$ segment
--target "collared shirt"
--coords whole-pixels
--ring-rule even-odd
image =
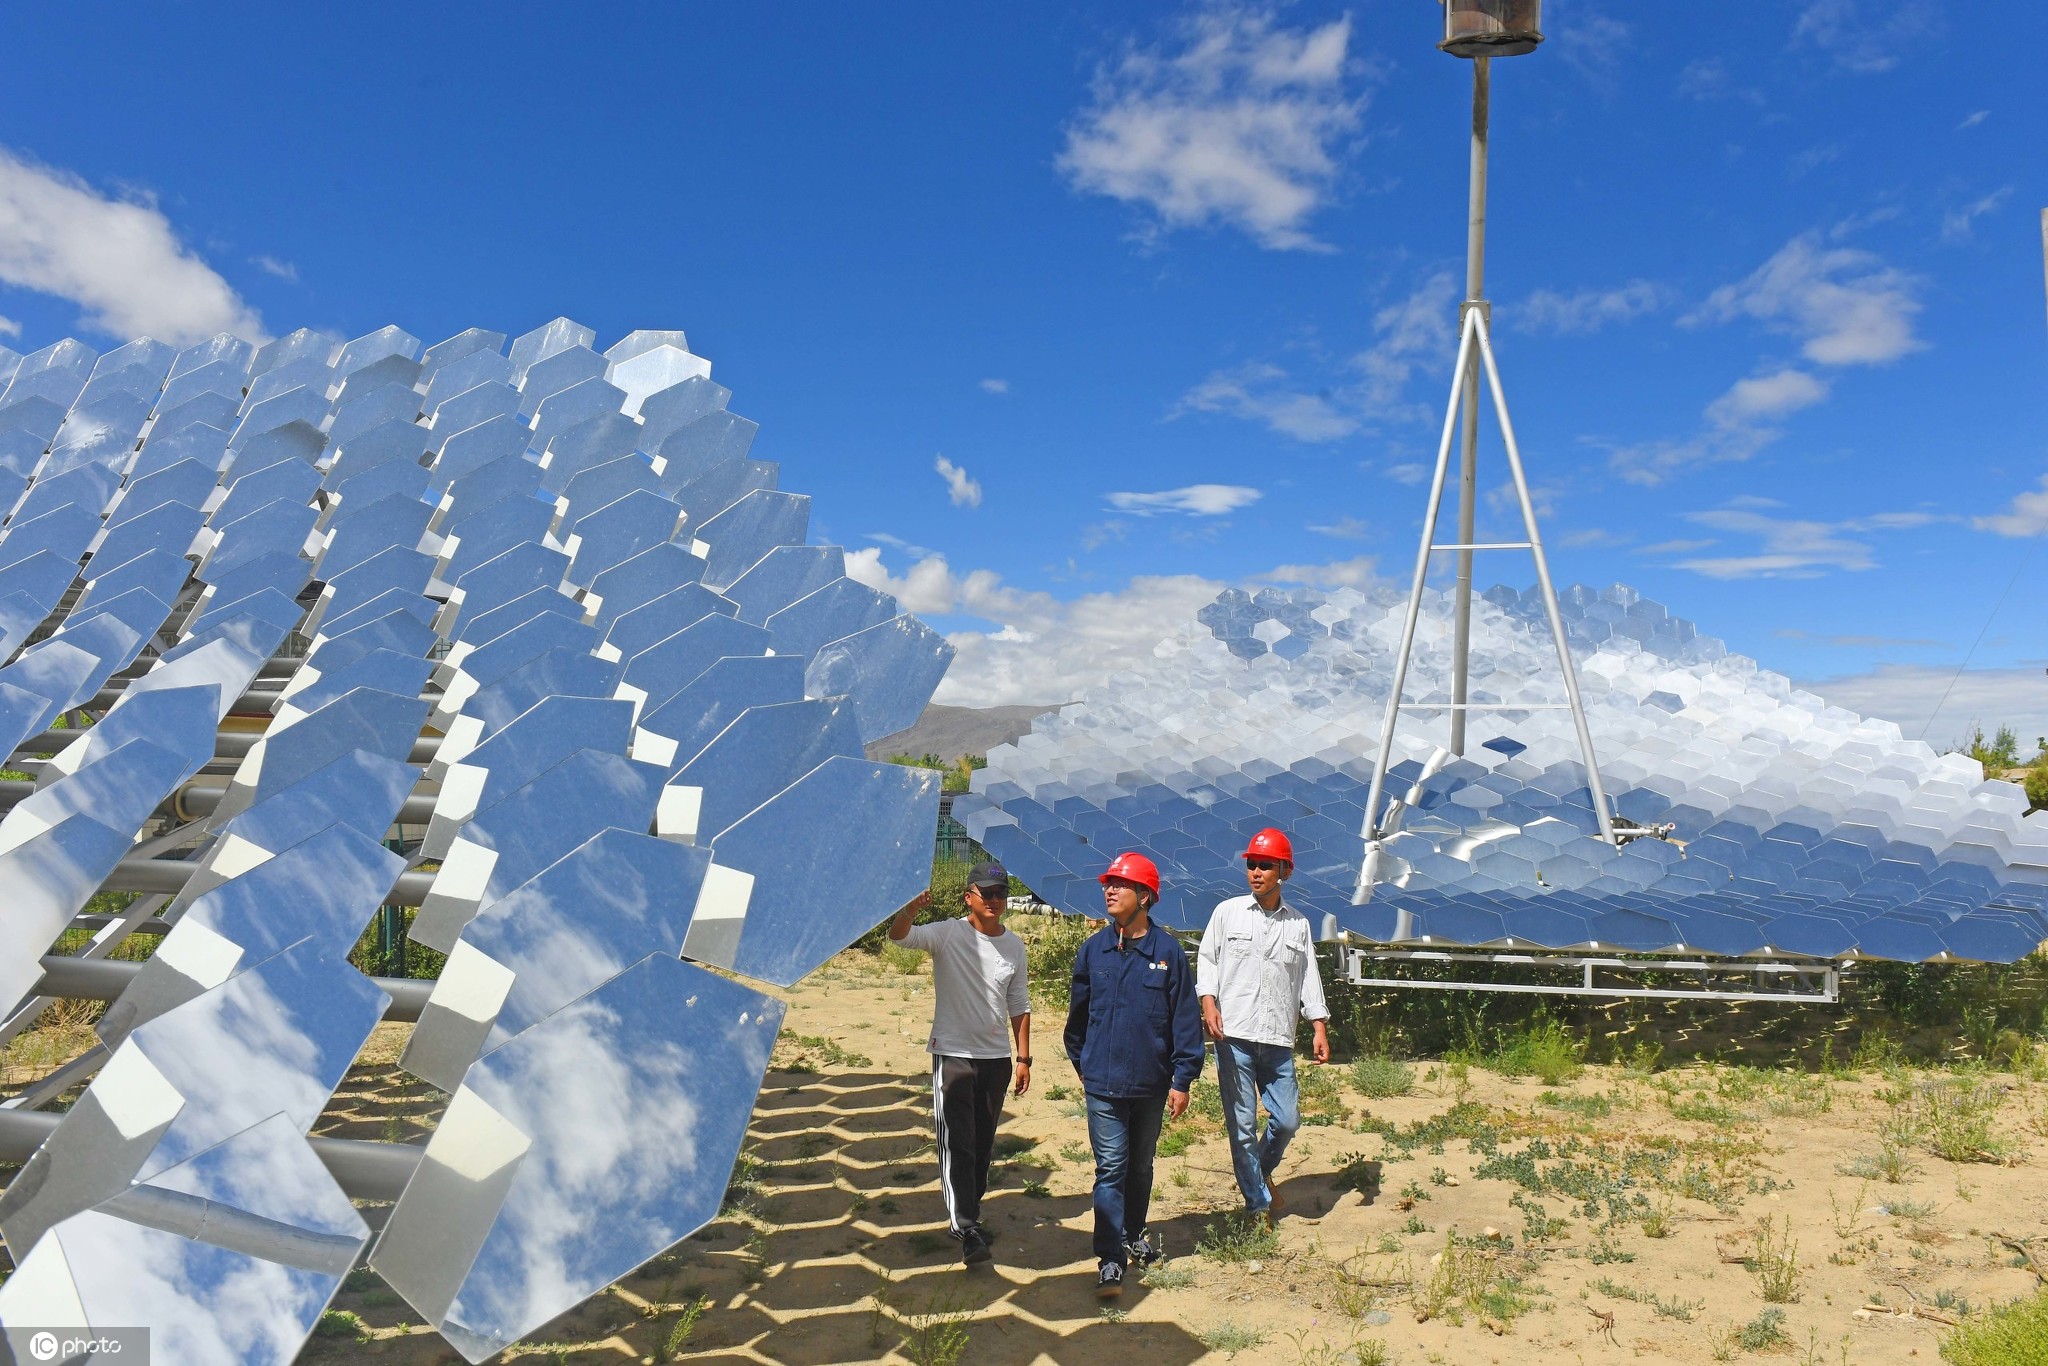
[[[1204,1057],[1198,1004],[1187,956],[1173,936],[1155,924],[1135,939],[1124,940],[1113,923],[1084,941],[1076,956],[1064,1043],[1088,1094],[1113,1098],[1151,1097],[1188,1089],[1200,1071]]]
[[[1198,954],[1197,995],[1217,998],[1225,1035],[1234,1040],[1293,1047],[1298,1019],[1327,1019],[1328,1012],[1315,959],[1313,937],[1307,918],[1283,902],[1274,911],[1265,911],[1250,894],[1223,901],[1216,908],[1203,935]]]

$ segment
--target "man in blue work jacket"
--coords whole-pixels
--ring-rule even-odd
[[[1187,1108],[1190,1089],[1203,1064],[1203,1047],[1195,980],[1182,947],[1167,932],[1150,924],[1149,911],[1159,898],[1159,877],[1155,865],[1143,855],[1125,852],[1100,877],[1110,925],[1084,942],[1076,956],[1064,1045],[1082,1080],[1095,1165],[1093,1250],[1099,1263],[1097,1293],[1102,1299],[1120,1296],[1127,1267],[1143,1268],[1157,1253],[1146,1231],[1155,1153],[1164,1111],[1177,1119]]]

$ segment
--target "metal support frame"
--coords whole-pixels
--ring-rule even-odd
[[[1346,982],[1355,986],[1596,997],[1838,1004],[1843,965],[1824,959],[1633,956],[1532,950],[1422,949],[1409,947],[1341,948]],[[1577,971],[1581,982],[1570,985],[1533,981],[1422,980],[1368,975],[1368,962],[1409,962],[1464,967],[1481,965],[1525,969],[1532,977],[1539,972]],[[1596,974],[1638,976],[1654,972],[1697,974],[1699,986],[1628,987],[1597,982]],[[1756,983],[1749,991],[1711,986],[1713,979],[1746,976]],[[1787,983],[1784,989],[1764,990],[1766,980]]]
[[[1582,754],[1601,838],[1618,846],[1634,831],[1618,834],[1605,795],[1567,641],[1490,338],[1490,307],[1484,291],[1491,92],[1490,58],[1474,58],[1469,187],[1466,297],[1460,308],[1460,340],[1455,371],[1427,507],[1412,586],[1362,830],[1368,844],[1354,896],[1356,904],[1369,900],[1379,867],[1378,846],[1393,822],[1382,808],[1397,722],[1431,555],[1444,550],[1456,554],[1451,701],[1447,704],[1427,704],[1426,709],[1449,711],[1449,758],[1465,754],[1468,711],[1559,710],[1557,703],[1474,703],[1469,700],[1469,663],[1474,551],[1526,549],[1532,553],[1549,621]],[[1482,367],[1501,431],[1527,537],[1524,542],[1476,542],[1477,452]],[[1458,533],[1454,542],[1438,544],[1435,539],[1454,433],[1460,435]]]
[[[1601,837],[1612,844],[1618,840],[1601,779],[1569,647],[1490,336],[1484,308],[1465,307],[1456,369],[1435,465],[1396,663],[1382,726],[1378,757],[1367,799],[1364,834],[1369,843],[1384,836],[1381,808],[1407,673],[1426,586],[1430,556],[1443,548],[1434,541],[1453,437],[1459,422],[1461,403],[1472,391],[1467,378],[1482,367],[1491,395],[1557,655],[1580,746]],[[1554,710],[1555,703],[1468,703],[1454,685],[1454,699],[1448,707],[1421,703],[1422,709],[1450,709],[1455,721],[1470,710]],[[1369,859],[1362,868],[1358,900],[1370,896]],[[1462,677],[1469,642],[1460,641],[1454,666]],[[1462,533],[1460,544],[1471,545],[1470,532]]]

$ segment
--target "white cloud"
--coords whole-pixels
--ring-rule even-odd
[[[1754,86],[1737,85],[1723,60],[1717,58],[1695,59],[1681,69],[1674,86],[1676,93],[1701,101],[1725,98],[1737,99],[1758,107],[1764,107],[1768,102],[1762,91]]]
[[[1363,378],[1357,400],[1363,411],[1376,415],[1430,418],[1429,409],[1407,404],[1405,391],[1416,368],[1423,361],[1442,362],[1444,391],[1447,397],[1458,339],[1455,306],[1460,290],[1450,272],[1439,272],[1425,281],[1403,301],[1379,309],[1374,318],[1375,342],[1350,362]]]
[[[1871,544],[1851,537],[1872,532],[1912,529],[1937,520],[1932,514],[1917,512],[1881,513],[1862,518],[1831,522],[1769,516],[1757,507],[1774,505],[1767,501],[1735,500],[1721,508],[1688,514],[1688,520],[1724,534],[1754,536],[1760,544],[1752,554],[1682,560],[1674,565],[1712,578],[1727,580],[1762,578],[1815,578],[1829,570],[1864,571],[1878,567]]]
[[[983,489],[979,482],[971,478],[964,469],[940,454],[936,459],[934,468],[947,484],[950,501],[955,506],[979,507],[982,501]]]
[[[1176,489],[1153,492],[1113,492],[1106,495],[1107,502],[1117,510],[1139,516],[1149,516],[1158,513],[1180,513],[1193,516],[1216,516],[1230,513],[1258,501],[1263,496],[1260,490],[1245,486],[1214,484],[1197,484]]]
[[[147,334],[173,344],[189,344],[225,330],[253,340],[268,340],[260,318],[213,269],[180,242],[166,217],[151,202],[105,198],[73,174],[33,164],[0,148],[0,281],[75,302],[83,310],[82,325],[123,339]]]
[[[1974,220],[1996,211],[2011,197],[2014,187],[2008,185],[1990,193],[1970,204],[1944,214],[1941,231],[1942,241],[1952,244],[1966,242],[1972,239]]]
[[[1111,519],[1098,523],[1086,525],[1081,530],[1079,539],[1083,551],[1092,552],[1113,541],[1121,542],[1126,538],[1127,525],[1119,520]]]
[[[291,283],[296,283],[300,277],[295,264],[277,259],[268,255],[259,255],[251,259],[252,263],[266,273]]]
[[[1319,564],[1283,564],[1255,577],[1254,582],[1302,585],[1315,588],[1332,589],[1343,587],[1364,588],[1377,580],[1376,560],[1369,556],[1361,556],[1346,560]]]
[[[1586,5],[1574,2],[1569,22],[1547,25],[1557,35],[1556,44],[1562,58],[1597,87],[1609,87],[1621,62],[1632,31],[1628,24],[1599,13]]]
[[[879,550],[865,549],[847,554],[848,575],[897,597],[905,609],[927,615],[964,614],[989,622],[995,629],[948,632],[957,656],[933,699],[943,704],[980,707],[1011,704],[1048,704],[1069,701],[1151,654],[1157,644],[1180,631],[1228,585],[1199,575],[1139,576],[1120,588],[1063,602],[1046,593],[1010,588],[991,570],[956,574],[942,557],[929,557],[898,578],[881,565]],[[1372,561],[1356,559],[1323,565],[1282,565],[1252,582],[1364,587],[1373,581]]]
[[[1407,486],[1416,486],[1428,479],[1432,474],[1433,466],[1420,463],[1408,462],[1387,467],[1383,472],[1386,477],[1395,482]]]
[[[1291,391],[1285,386],[1286,372],[1271,364],[1256,362],[1213,373],[1183,396],[1172,417],[1190,411],[1216,412],[1263,423],[1269,429],[1305,442],[1327,442],[1353,433],[1360,425],[1357,417],[1339,410],[1327,395]]]
[[[978,382],[978,387],[989,394],[1007,394],[1010,390],[1010,383],[1007,379],[997,378],[984,378]]]
[[[1792,240],[1745,280],[1716,290],[1698,311],[1685,320],[1690,324],[1725,322],[1746,315],[1801,339],[1803,355],[1824,366],[1887,364],[1925,346],[1913,333],[1912,319],[1919,310],[1916,279],[1860,249],[1824,246],[1818,233],[1808,233]]]
[[[1692,327],[1750,317],[1799,338],[1807,361],[1827,367],[1885,364],[1924,347],[1912,330],[1920,281],[1860,249],[1827,245],[1823,234],[1814,231],[1794,239],[1743,281],[1719,288],[1681,323]],[[1606,445],[1611,467],[1624,481],[1655,486],[1691,466],[1748,460],[1783,434],[1773,423],[1826,400],[1831,388],[1825,379],[1795,367],[1785,367],[1739,380],[1705,407],[1701,429],[1688,438]],[[1842,224],[1834,236],[1854,230],[1860,224]]]
[[[1828,385],[1810,374],[1795,368],[1787,368],[1774,373],[1740,380],[1706,409],[1708,421],[1724,429],[1750,426],[1760,421],[1775,420],[1824,401],[1829,393]]]
[[[11,338],[20,337],[22,330],[22,326],[18,321],[0,315],[0,336],[5,336]]]
[[[1669,299],[1669,292],[1653,282],[1637,279],[1615,288],[1582,290],[1567,294],[1547,289],[1537,290],[1511,311],[1511,320],[1523,331],[1579,335],[1593,333],[1610,324],[1625,323],[1664,307]]]
[[[1336,539],[1349,540],[1364,540],[1371,529],[1369,524],[1353,516],[1346,515],[1329,524],[1311,524],[1307,528],[1310,532]]]
[[[1976,111],[1965,118],[1957,127],[1957,131],[1966,130],[1980,125],[1990,117],[1991,111],[1987,109]]]
[[[880,545],[888,546],[901,551],[915,559],[922,559],[937,553],[935,550],[908,541],[891,533],[866,533],[865,539]]]
[[[1887,71],[1898,65],[1903,49],[1940,31],[1940,14],[1925,0],[1889,0],[1881,5],[1862,0],[1807,0],[1794,27],[1794,43],[1810,44],[1829,53],[1840,67],[1853,72],[1871,74]]]
[[[1009,588],[989,569],[955,574],[941,555],[914,564],[901,578],[890,575],[875,550],[859,550],[847,555],[847,575],[896,596],[905,609],[924,615],[965,614],[996,624],[998,630],[960,630],[947,635],[958,654],[933,700],[950,705],[975,706],[1054,703],[1069,700],[1150,652],[1157,643],[1184,627],[1225,585],[1194,575],[1137,577],[1120,590],[1062,602],[1049,594]]]
[[[1624,481],[1647,487],[1661,484],[1683,472],[1702,465],[1747,460],[1781,435],[1775,428],[1737,424],[1725,426],[1709,423],[1700,431],[1683,440],[1662,439],[1624,444],[1604,444],[1612,470]],[[1707,411],[1729,398],[1726,394]]]
[[[1428,405],[1409,402],[1408,389],[1421,365],[1440,362],[1442,383],[1448,388],[1456,341],[1455,304],[1458,286],[1447,271],[1428,277],[1405,298],[1376,310],[1372,324],[1375,340],[1343,363],[1344,377],[1314,393],[1292,383],[1288,372],[1270,363],[1257,361],[1214,372],[1186,393],[1168,418],[1177,418],[1190,411],[1217,412],[1256,422],[1293,439],[1316,443],[1339,440],[1372,423],[1433,421]]]
[[[1979,529],[2010,537],[2018,537],[2048,534],[2048,475],[2044,475],[2038,489],[2021,493],[2015,497],[2006,512],[1974,519],[1974,525]]]
[[[2011,725],[2020,738],[2023,751],[2029,751],[2037,738],[2048,734],[2048,687],[2039,666],[1966,670],[1959,675],[1953,667],[1886,663],[1866,673],[1798,683],[1834,704],[1899,724],[1907,737],[1924,737],[1942,749],[1965,739],[1976,726],[1992,734],[2000,725]]]
[[[1133,50],[1097,76],[1091,104],[1069,129],[1057,164],[1076,189],[1148,207],[1166,228],[1222,224],[1238,227],[1271,249],[1326,249],[1306,230],[1307,221],[1324,200],[1338,172],[1337,143],[1358,126],[1363,100],[1345,92],[1351,22],[1347,16],[1314,29],[1281,28],[1268,10],[1213,7],[1185,22],[1177,51]]]
[[[1949,643],[1938,639],[1926,638],[1891,637],[1871,634],[1818,634],[1799,628],[1780,628],[1772,631],[1773,637],[1813,642],[1839,648],[1861,649],[1914,648],[1947,648]]]

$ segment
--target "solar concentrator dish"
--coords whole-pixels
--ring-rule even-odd
[[[19,1270],[0,1290],[0,1323],[56,1328],[149,1324],[165,1361],[291,1361],[372,1234],[305,1137],[392,999],[347,960],[365,925],[410,879],[416,939],[450,953],[403,1061],[454,1098],[375,1244],[379,1272],[473,1361],[491,1355],[688,1235],[717,1212],[782,1015],[778,1001],[689,961],[787,985],[805,975],[926,885],[939,775],[864,760],[862,745],[916,718],[943,674],[952,649],[888,598],[846,578],[840,549],[807,544],[810,500],[787,492],[681,332],[636,332],[601,355],[589,328],[560,320],[515,339],[474,328],[431,348],[393,327],[351,341],[307,330],[258,347],[225,336],[182,351],[144,339],[102,356],[70,340],[0,367],[0,724],[35,781],[0,816],[0,978],[10,1035],[41,1012],[42,957],[102,888],[162,882],[82,953],[101,958],[151,914],[168,932],[101,1021],[90,1084],[0,1198],[0,1225]],[[387,841],[398,819],[410,835],[414,869]],[[829,914],[806,892],[834,887]]]
[[[1561,602],[1604,778],[1621,818],[1675,827],[1671,839],[1639,838],[1617,848],[1601,840],[1538,594],[1496,587],[1474,606],[1470,701],[1494,709],[1469,712],[1466,756],[1440,751],[1451,681],[1449,597],[1433,597],[1420,623],[1369,901],[1353,904],[1366,849],[1364,808],[1406,600],[1388,590],[1224,592],[1149,660],[995,750],[952,811],[974,837],[1057,908],[1099,915],[1096,875],[1123,848],[1151,854],[1167,885],[1155,916],[1174,928],[1200,928],[1217,900],[1243,891],[1235,866],[1251,833],[1269,824],[1289,831],[1298,859],[1287,897],[1323,925],[1378,944],[1899,960],[2017,961],[2048,937],[2048,817],[2030,816],[2020,788],[1985,778],[1976,761],[1903,738],[1897,726],[1827,705],[1625,587],[1567,590]]]

